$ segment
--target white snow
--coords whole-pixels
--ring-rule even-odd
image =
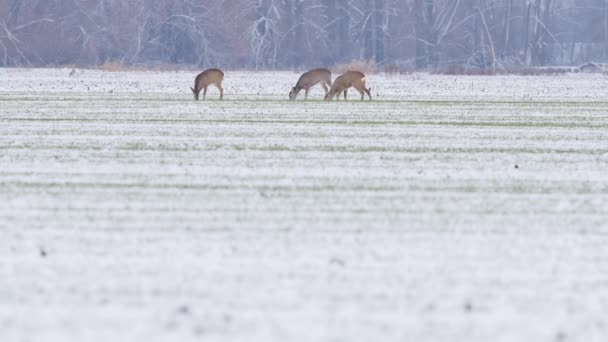
[[[195,72],[110,72],[63,69],[0,69],[0,276],[0,341],[505,341],[604,341],[608,340],[608,78],[602,75],[512,76],[368,75],[375,101],[362,103],[356,90],[349,91],[351,101],[324,103],[321,87],[314,88],[308,101],[289,102],[287,94],[299,76],[296,72],[225,72],[225,101],[217,101],[218,90],[211,88],[207,101],[194,102],[189,91]]]

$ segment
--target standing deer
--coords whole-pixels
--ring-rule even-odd
[[[347,98],[347,92],[348,88],[353,87],[358,90],[361,95],[361,100],[364,100],[364,96],[366,93],[369,97],[370,101],[372,100],[371,93],[370,94],[371,88],[365,88],[365,75],[358,71],[348,71],[340,76],[336,78],[330,90],[325,97],[325,101],[331,101],[335,95],[339,101],[340,95],[343,91],[345,101]]]
[[[297,97],[299,92],[303,89],[305,90],[305,100],[306,100],[310,89],[318,83],[320,83],[324,89],[326,96],[329,89],[332,85],[331,74],[330,70],[322,68],[311,70],[302,74],[297,83],[295,87],[293,87],[289,94],[290,100],[294,101]]]
[[[223,89],[221,84],[224,78],[224,74],[221,70],[217,69],[207,69],[196,76],[195,81],[194,88],[191,87],[195,100],[199,100],[199,94],[202,89],[203,91],[203,100],[205,100],[207,91],[209,85],[213,84],[219,89],[220,93],[220,100],[224,99],[223,98]]]

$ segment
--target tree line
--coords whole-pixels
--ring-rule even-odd
[[[472,68],[493,69],[522,66],[575,65],[590,61],[603,62],[608,61],[608,0],[128,0],[0,0],[0,66],[98,65],[110,62],[117,62],[129,65],[153,65],[166,64],[258,69],[287,69],[334,65],[360,59],[372,60],[379,64],[411,69],[436,69],[451,65],[460,65]]]

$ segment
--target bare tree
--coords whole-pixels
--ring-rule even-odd
[[[276,66],[279,41],[279,21],[281,17],[278,0],[256,0],[254,4],[248,7],[252,10],[253,21],[248,31],[250,44],[253,54],[255,69],[262,67],[269,67],[273,68]]]

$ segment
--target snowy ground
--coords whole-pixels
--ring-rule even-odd
[[[225,72],[226,101],[218,102],[215,88],[209,92],[213,101],[194,102],[188,88],[196,75],[184,72],[147,72],[111,73],[88,70],[40,70],[0,69],[0,341],[355,341],[608,341],[608,78],[603,75],[458,77],[419,74],[393,77],[368,76],[375,102],[323,103],[320,87],[310,94],[315,101],[290,103],[285,99],[298,74]]]

